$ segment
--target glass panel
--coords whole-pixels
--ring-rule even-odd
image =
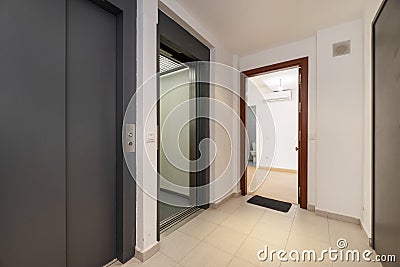
[[[160,202],[160,221],[163,221],[185,209],[192,206],[190,194],[190,144],[191,140],[189,123],[190,119],[190,115],[193,111],[189,101],[191,96],[190,91],[190,72],[188,67],[181,63],[160,54],[160,103],[159,107],[160,121],[160,155],[159,162],[160,184],[159,198]]]

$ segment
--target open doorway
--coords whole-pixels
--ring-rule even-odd
[[[250,194],[256,194],[266,197],[297,204],[302,208],[307,209],[307,192],[308,118],[308,58],[301,58],[243,72],[241,91],[241,118],[248,132],[249,144],[249,153],[246,153],[246,135],[241,133],[241,163],[245,170],[241,180],[241,190],[243,195]],[[261,105],[269,105],[275,126],[275,133],[271,133],[269,128],[263,129],[263,114],[260,114],[262,109]],[[274,160],[263,158],[260,152],[265,145],[269,145],[268,140],[270,134],[275,135],[275,151]],[[255,190],[249,190],[250,179],[255,175],[267,175],[267,179]],[[256,128],[254,120],[258,120]]]
[[[246,92],[248,107],[247,106],[246,126],[249,138],[249,143],[250,147],[247,174],[248,179],[247,183],[248,193],[295,204],[298,204],[298,183],[297,179],[298,171],[298,114],[297,116],[298,109],[299,67],[274,71],[248,78],[246,82]],[[274,159],[270,161],[260,152],[266,146],[268,146],[273,134],[275,134],[275,152]],[[255,175],[267,175],[267,178],[257,190],[253,191],[250,187],[251,178]],[[263,105],[268,106],[271,111],[275,127],[275,131],[269,129],[268,120],[272,117],[263,115]]]

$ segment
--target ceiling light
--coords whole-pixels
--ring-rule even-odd
[[[159,57],[159,61],[160,75],[165,74],[179,70],[180,70],[186,67],[187,66],[183,64],[172,59],[167,57],[160,53]]]

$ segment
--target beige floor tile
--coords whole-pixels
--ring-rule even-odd
[[[287,214],[245,203],[248,197],[231,198],[219,208],[206,211],[170,235],[162,239],[160,243],[160,251],[153,260],[146,262],[147,266],[180,266],[280,266],[284,267],[291,266],[318,266],[333,267],[362,266],[381,267],[380,263],[345,263],[339,262],[333,263],[328,259],[322,263],[300,263],[286,262],[280,263],[278,259],[273,262],[260,262],[257,257],[257,252],[268,245],[270,249],[280,250],[285,247],[287,252],[293,249],[302,250],[314,249],[317,253],[330,247],[336,248],[336,242],[338,238],[346,238],[350,248],[368,249],[368,239],[359,225],[350,224],[315,215],[315,213],[301,209],[294,205]],[[126,267],[143,266],[141,262],[134,260]]]
[[[222,211],[219,209],[212,209],[210,208],[199,215],[198,218],[215,224],[219,225],[226,219],[230,216],[230,214]]]
[[[295,217],[295,222],[309,224],[314,225],[318,225],[325,226],[328,224],[328,220],[327,217],[319,216],[316,215],[315,212],[310,211],[302,209],[298,209],[298,210]]]
[[[235,257],[234,257],[229,264],[228,267],[251,267],[256,266],[252,264],[239,258]]]
[[[321,241],[308,236],[304,236],[299,234],[295,235],[291,233],[288,240],[286,247],[286,250],[289,252],[293,250],[297,250],[300,254],[301,255],[304,250],[311,250],[315,251],[316,255],[315,253],[317,259],[321,256],[321,252],[324,250],[329,250],[330,246],[329,242],[323,242]],[[325,258],[324,262],[319,262],[319,264],[331,265],[331,261],[327,258]]]
[[[382,267],[382,264],[378,262],[369,262],[362,260],[362,256],[365,250],[367,250],[372,251],[372,255],[369,257],[373,260],[376,256],[376,252],[372,250],[373,249],[366,245],[355,246],[350,244],[349,245],[347,249],[350,250],[354,250],[356,249],[360,251],[360,262],[349,262],[337,261],[333,263],[333,267],[359,267],[363,266],[370,267]],[[336,248],[336,244],[334,244],[333,247]]]
[[[143,266],[152,266],[156,267],[163,266],[167,267],[171,266],[177,266],[178,263],[171,259],[165,255],[161,253],[157,253],[157,254],[143,264]]]
[[[208,244],[203,242],[194,250],[191,251],[184,259],[179,262],[182,266],[205,267],[209,267],[207,266],[214,267],[227,266],[233,257],[233,256]]]
[[[174,261],[168,257],[159,252],[152,257],[144,263],[141,262],[135,258],[125,264],[121,266],[126,267],[135,267],[139,266],[150,267],[157,267],[162,266],[169,267],[173,267],[177,266],[178,263]]]
[[[328,222],[327,218],[325,217],[316,216],[315,213],[308,211],[299,209],[297,213],[294,221],[292,226],[291,235],[297,235],[306,236],[324,242],[330,243],[329,229]]]
[[[280,247],[285,247],[289,236],[289,231],[285,231],[277,228],[272,228],[267,225],[263,223],[257,223],[250,234],[250,237],[252,237],[269,244],[270,243],[274,244]]]
[[[251,237],[249,237],[243,244],[235,256],[250,263],[256,266],[280,266],[280,261],[276,260],[272,262],[268,260],[264,262],[260,261],[257,256],[258,252],[264,249],[267,245],[269,250],[278,250],[283,249],[259,240]]]
[[[179,231],[172,232],[173,233],[161,240],[160,245],[160,252],[166,255],[172,259],[176,261],[180,261],[186,255],[195,247],[200,244],[200,240],[197,239],[189,235]]]
[[[179,231],[183,232],[189,235],[201,240],[203,239],[213,231],[218,225],[206,221],[198,218],[195,218],[191,220],[191,221],[179,228]]]
[[[247,216],[247,217],[259,219],[266,211],[266,208],[252,204],[246,203],[244,204],[239,206],[239,208],[233,213],[235,214],[239,214],[242,216]]]
[[[204,241],[209,244],[230,254],[234,255],[238,250],[247,237],[246,235],[240,233],[225,227],[217,227]]]
[[[283,262],[281,265],[281,267],[332,267],[332,263],[322,262],[323,263],[317,262],[293,262],[287,261],[289,262]]]
[[[137,266],[141,266],[144,264],[136,258],[132,258],[132,259],[128,261],[128,262],[124,264],[119,264],[115,266],[131,267]],[[114,266],[113,264],[112,266]]]
[[[253,196],[249,195],[243,196],[241,195],[237,197],[232,197],[229,201],[235,204],[237,204],[241,205],[246,204],[246,201],[251,197]]]
[[[329,235],[325,232],[323,232],[315,229],[311,230],[308,230],[308,231],[303,228],[293,226],[292,231],[289,236],[289,239],[292,235],[292,237],[296,237],[313,240],[317,241],[321,243],[325,243],[331,245],[330,243],[330,239]],[[320,232],[320,235],[316,234],[319,232]],[[312,234],[311,232],[312,230]]]
[[[382,264],[378,262],[334,262],[333,265],[333,267],[363,267],[361,266],[370,267],[382,267]]]
[[[234,214],[230,216],[220,225],[222,226],[246,235],[250,234],[254,226],[255,226],[259,219],[254,217],[252,218],[244,216],[242,216],[239,214]]]
[[[293,218],[276,213],[269,212],[265,212],[263,216],[261,218],[259,222],[266,224],[268,228],[275,229],[280,229],[284,231],[290,231],[293,222]]]
[[[328,218],[329,229],[329,233],[331,238],[330,241],[332,246],[336,246],[337,240],[343,238],[347,240],[349,248],[363,248],[368,247],[368,237],[362,229],[360,225],[345,222],[329,219]]]
[[[328,225],[316,225],[304,223],[294,222],[292,226],[291,233],[292,236],[298,236],[296,235],[304,236],[324,242],[330,244],[330,238],[328,229]]]
[[[233,201],[228,200],[219,207],[216,209],[222,212],[228,213],[230,214],[236,211],[241,205],[241,203]]]
[[[299,249],[303,250],[308,249],[312,249],[320,251],[327,249],[329,249],[330,245],[329,241],[322,241],[306,235],[298,234],[294,234],[291,232],[289,236],[288,241],[286,247],[288,249]]]

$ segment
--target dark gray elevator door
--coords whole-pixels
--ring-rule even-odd
[[[399,207],[400,199],[399,189],[400,185],[399,173],[398,168],[400,160],[400,107],[399,103],[400,99],[400,1],[396,0],[388,0],[384,6],[374,26],[374,50],[375,56],[374,60],[375,64],[374,113],[374,230],[374,242],[377,253],[391,255],[395,253],[398,259],[400,255],[400,244],[399,240],[400,232],[400,211]],[[383,266],[399,266],[399,263],[383,263]]]
[[[35,1],[16,0],[0,0],[0,7],[0,267],[18,267],[65,266],[65,167],[65,120],[64,78],[65,68],[65,2],[42,0]]]
[[[74,267],[89,267],[102,266],[116,258],[116,127],[122,125],[116,125],[116,44],[117,32],[116,16],[108,12],[89,1],[77,0],[67,0],[67,120],[66,124],[67,132],[67,266]]]

